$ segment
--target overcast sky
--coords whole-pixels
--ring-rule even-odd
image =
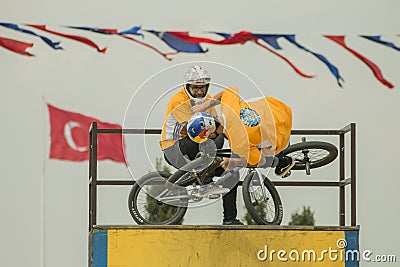
[[[0,27],[0,36],[35,43],[29,51],[36,57],[21,56],[0,47],[1,84],[0,95],[1,120],[3,124],[1,138],[1,185],[0,193],[2,216],[0,224],[1,248],[1,266],[55,266],[66,267],[87,265],[88,209],[88,164],[48,159],[49,141],[48,117],[45,101],[60,108],[88,115],[110,123],[124,124],[125,112],[131,108],[135,92],[149,83],[148,79],[167,68],[191,61],[208,61],[229,66],[246,76],[265,94],[281,99],[293,108],[293,129],[339,129],[354,121],[357,125],[357,223],[361,226],[360,235],[361,249],[370,249],[376,254],[395,254],[400,257],[397,226],[400,216],[396,207],[399,202],[398,191],[400,184],[396,170],[398,160],[396,151],[400,149],[399,132],[400,52],[361,38],[358,34],[377,35],[400,46],[398,11],[400,7],[399,1],[254,1],[234,4],[230,1],[199,1],[190,7],[187,1],[36,1],[2,0],[1,22],[46,24],[49,28],[87,37],[109,50],[103,55],[89,47],[67,39],[35,30],[53,40],[61,41],[64,51],[53,50],[38,38]],[[63,28],[62,25],[87,26],[124,30],[139,24],[145,29],[180,31],[189,31],[194,35],[203,35],[207,31],[234,32],[246,30],[258,33],[294,33],[302,45],[327,57],[339,70],[345,81],[343,88],[339,87],[326,66],[311,55],[282,40],[280,53],[288,58],[305,73],[316,75],[312,80],[300,77],[281,59],[255,44],[227,46],[202,45],[210,50],[205,54],[178,54],[169,62],[150,49],[125,39]],[[288,223],[291,213],[305,205],[310,205],[315,214],[317,225],[338,225],[338,190],[329,188],[278,188],[284,205],[284,224]],[[128,187],[107,188],[99,190],[99,224],[134,224],[127,209]],[[324,34],[346,34],[346,43],[380,67],[385,78],[396,86],[391,90],[378,81],[367,66],[340,46],[322,36]],[[217,202],[210,206],[189,210],[185,220],[185,224],[222,224],[221,203]],[[162,95],[183,80],[177,72],[164,86],[161,79],[150,88],[136,95],[136,101],[153,105],[153,97]],[[99,176],[109,179],[132,179],[126,168],[121,164],[106,161],[99,163]],[[139,122],[147,115],[151,128],[160,127],[164,113],[162,100],[151,111],[146,108],[136,111]],[[161,156],[156,137],[146,137],[146,145],[152,149],[137,166],[143,166]],[[338,176],[338,166],[334,164],[313,172],[312,179],[335,180]],[[156,37],[146,34],[143,40],[165,51],[172,51]],[[308,138],[328,141],[337,144],[337,139],[317,136]],[[288,179],[299,181],[306,178],[303,173],[297,173]],[[239,87],[240,94],[251,94],[247,89]],[[137,171],[145,173],[151,169],[144,167]],[[232,77],[232,83],[239,83],[236,77]],[[239,207],[243,204],[239,193]],[[350,224],[349,210],[346,223]]]

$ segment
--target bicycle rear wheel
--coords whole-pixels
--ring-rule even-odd
[[[337,148],[332,144],[324,142],[316,141],[308,141],[291,145],[279,153],[282,155],[290,156],[294,158],[296,163],[291,170],[308,170],[312,168],[316,168],[327,165],[331,162],[337,158],[338,152]]]
[[[243,198],[246,208],[255,223],[263,225],[278,225],[281,223],[283,216],[283,209],[280,197],[277,190],[273,184],[267,177],[263,176],[259,177],[260,174],[252,170],[244,179],[242,188]]]
[[[187,198],[180,198],[178,197],[174,198],[177,194],[182,195],[187,195],[186,189],[182,188],[175,192],[171,191],[166,188],[166,181],[170,175],[170,173],[159,171],[161,172],[152,172],[147,174],[142,177],[135,183],[130,192],[128,198],[128,205],[129,211],[133,219],[140,225],[167,225],[180,224],[187,210],[187,206],[188,202]],[[154,198],[163,193],[165,199],[171,199],[168,201],[160,202]]]

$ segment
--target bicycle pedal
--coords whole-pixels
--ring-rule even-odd
[[[291,171],[289,169],[288,174],[287,172],[284,176],[280,177],[283,179],[289,177],[291,175]]]

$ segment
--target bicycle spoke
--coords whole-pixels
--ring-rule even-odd
[[[243,182],[243,186],[242,190],[243,194],[243,198],[248,212],[253,220],[257,224],[274,225],[278,225],[281,223],[283,212],[281,201],[278,193],[272,182],[266,177],[256,172],[252,171],[245,178]]]
[[[327,151],[318,149],[313,149],[311,150],[310,150],[309,154],[308,154],[310,158],[315,159],[321,159],[326,157],[329,153]]]
[[[266,218],[266,220],[270,222],[274,220],[275,214],[275,206],[273,202],[272,198],[268,191],[267,192],[266,188],[262,188],[259,186],[255,187],[251,187],[253,192],[251,193],[252,199],[252,203],[255,209],[259,215],[261,217]]]
[[[287,154],[292,157],[298,162],[301,164],[305,164],[307,161],[311,163],[311,165],[324,160],[328,155],[329,157],[329,152],[323,149],[306,149],[308,150],[304,152],[302,151],[297,151]]]

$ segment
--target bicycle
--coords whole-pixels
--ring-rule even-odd
[[[151,172],[138,179],[129,193],[128,202],[129,212],[136,223],[140,225],[148,224],[153,225],[173,225],[181,222],[188,208],[189,204],[201,201],[203,197],[197,196],[204,177],[217,168],[224,157],[230,157],[230,149],[219,149],[215,151],[201,151],[197,158],[171,174],[167,172],[159,171]],[[230,172],[225,174],[216,182],[227,180],[231,177],[232,173],[244,168],[248,170],[242,183],[242,195],[245,206],[249,214],[256,223],[262,225],[279,225],[283,217],[283,206],[277,189],[267,176],[263,175],[253,166],[235,168]],[[305,170],[308,176],[311,169],[325,166],[337,158],[338,151],[335,145],[326,142],[314,141],[307,141],[303,137],[302,142],[290,145],[278,154],[294,157],[295,164],[291,170]],[[208,195],[210,199],[222,197],[220,195]],[[206,169],[198,167],[206,165]]]

